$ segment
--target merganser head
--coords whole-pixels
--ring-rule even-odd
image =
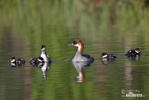
[[[45,51],[46,46],[45,45],[41,45],[41,50],[44,51]]]
[[[84,45],[81,40],[75,40],[72,42],[72,46],[74,46],[78,47],[78,49],[81,53],[83,51]]]

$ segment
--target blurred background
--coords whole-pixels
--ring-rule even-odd
[[[146,100],[149,98],[149,43],[149,0],[0,0],[0,100],[72,100]],[[95,61],[90,67],[84,68],[85,75],[85,79],[84,83],[79,84],[75,82],[75,77],[77,74],[76,70],[71,62],[65,63],[52,63],[49,70],[47,72],[47,80],[43,80],[42,73],[40,68],[34,68],[27,64],[23,67],[19,68],[10,68],[8,61],[11,56],[22,57],[28,61],[31,57],[35,57],[40,55],[40,47],[42,44],[46,45],[48,53],[53,61],[60,61],[71,60],[76,52],[76,48],[67,46],[75,39],[81,39],[85,45],[84,53],[89,54],[94,57]],[[106,51],[118,55],[126,53],[130,48],[140,48],[143,54],[139,61],[131,60],[124,56],[118,56],[117,60],[106,65],[102,64],[100,57],[101,53]],[[127,90],[138,91],[145,96],[144,97],[136,98],[122,97],[121,90]]]

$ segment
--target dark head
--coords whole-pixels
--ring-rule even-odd
[[[141,52],[139,48],[135,48],[135,52],[138,53],[140,53]]]
[[[12,55],[11,59],[15,59],[14,55],[13,57]]]
[[[108,53],[104,52],[101,54],[102,58],[107,58],[108,57]]]
[[[41,45],[41,50],[45,50],[46,46],[45,45]]]
[[[15,63],[16,62],[16,58],[13,56],[12,56],[9,61],[12,63]]]
[[[72,43],[73,46],[82,45],[83,45],[82,41],[80,40],[74,40]]]

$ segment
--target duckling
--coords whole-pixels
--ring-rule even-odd
[[[101,58],[104,59],[111,60],[115,60],[117,57],[116,56],[112,54],[107,54],[109,53],[105,52],[101,54]]]
[[[41,66],[45,63],[43,58],[39,56],[40,57],[34,57],[30,59],[29,63],[33,66]]]
[[[129,50],[126,54],[126,56],[130,57],[134,57],[141,56],[141,50],[138,48],[133,49]]]
[[[9,60],[11,67],[15,67],[16,65],[16,58],[15,57],[11,57]]]
[[[16,63],[16,58],[14,56],[10,58],[9,62],[12,63]]]
[[[45,45],[41,45],[41,53],[40,57],[43,58],[44,62],[49,62],[50,63],[51,62],[50,58],[46,52],[46,46]]]
[[[14,66],[12,67],[17,66],[22,66],[26,63],[25,62],[24,58],[19,58],[11,57],[9,61],[11,66]]]
[[[25,62],[24,58],[17,58],[17,60],[16,61],[18,66],[21,66],[25,64]]]
[[[142,56],[141,55],[141,50],[139,48],[135,48],[135,51],[136,55]]]

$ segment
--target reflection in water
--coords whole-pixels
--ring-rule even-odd
[[[137,57],[130,57],[128,58],[132,60],[139,61],[140,60],[140,56],[135,56]]]
[[[37,63],[30,63],[33,67],[37,67],[41,68],[43,79],[47,80],[46,79],[47,76],[46,75],[47,71],[50,67],[50,63],[48,62],[39,62]],[[31,58],[31,60],[32,60],[32,59]]]
[[[44,66],[41,66],[41,68],[43,79],[47,80],[46,79],[47,75],[46,77],[47,70],[50,68],[50,64],[46,62],[42,65]]]
[[[117,60],[115,59],[110,59],[110,60],[106,58],[102,58],[101,61],[102,63],[106,65],[110,62]]]
[[[131,89],[132,85],[133,76],[132,75],[132,70],[131,63],[130,62],[126,62],[125,65],[124,70],[124,74],[125,88],[127,89]]]
[[[109,61],[107,60],[109,59],[103,58],[101,60],[103,64],[106,64],[104,65],[108,64]]]
[[[101,55],[101,60],[103,64],[108,64],[109,61],[113,61],[116,60],[117,57],[113,54],[110,54],[106,52],[103,52]]]
[[[91,66],[89,65],[93,62],[88,61],[76,62],[72,61],[72,62],[76,69],[78,73],[78,76],[76,76],[76,81],[77,83],[81,83],[84,82],[85,76],[85,74],[83,70],[83,67],[87,66]]]

